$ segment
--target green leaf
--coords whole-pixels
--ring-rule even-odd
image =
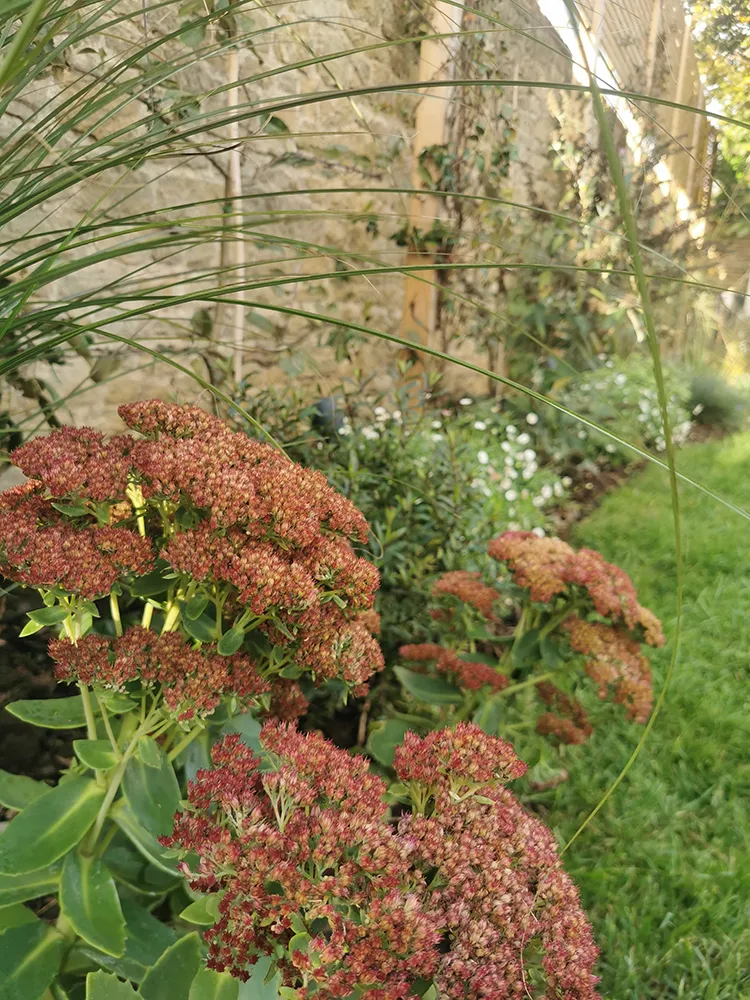
[[[12,820],[0,838],[0,873],[9,874],[30,872],[46,867],[65,854],[80,841],[94,821],[105,794],[104,790],[91,779],[76,776],[65,781],[38,799]]]
[[[216,623],[212,618],[206,615],[203,615],[196,620],[192,620],[183,616],[182,623],[185,630],[190,636],[202,642],[209,643],[214,641],[216,637]]]
[[[180,918],[187,922],[202,926],[210,926],[217,922],[219,918],[219,894],[211,894],[203,896],[192,902],[179,914]]]
[[[200,939],[197,932],[192,932],[179,940],[164,952],[148,972],[140,987],[143,1000],[184,1000],[189,1000],[191,985],[202,964],[202,959]]]
[[[498,667],[498,660],[496,656],[479,652],[460,652],[459,655],[461,659],[467,662],[486,664],[493,667]]]
[[[160,769],[162,765],[162,755],[158,745],[154,739],[149,736],[145,735],[139,738],[135,752],[138,759],[148,767]]]
[[[540,655],[539,648],[539,629],[531,629],[521,637],[518,643],[514,645],[512,657],[513,661],[515,667],[522,667],[532,665],[538,661]]]
[[[81,739],[73,741],[73,748],[80,761],[86,766],[94,769],[107,770],[113,767],[118,763],[118,759],[115,755],[110,740],[97,740]]]
[[[123,714],[137,707],[137,703],[131,698],[123,692],[107,690],[97,690],[97,700],[103,703],[107,713],[116,715]]]
[[[44,626],[34,621],[29,621],[19,633],[19,637],[23,638],[36,633],[41,630]]]
[[[234,626],[222,635],[218,643],[217,648],[218,653],[223,656],[230,656],[237,652],[242,645],[245,637],[245,631],[240,627]]]
[[[261,725],[259,721],[254,718],[251,713],[247,712],[233,716],[221,729],[221,734],[236,733],[240,734],[244,743],[257,754],[261,754],[264,752],[261,746],[259,737],[261,729]]]
[[[14,903],[7,906],[0,907],[0,934],[10,928],[36,922],[38,918],[30,908],[25,906],[21,903]]]
[[[464,700],[461,692],[442,677],[437,677],[419,674],[400,667],[395,667],[394,672],[405,689],[417,699],[430,704],[459,704]]]
[[[491,736],[497,736],[502,714],[501,704],[499,700],[491,698],[479,706],[473,717],[473,722],[481,728],[486,733]]]
[[[271,116],[264,126],[263,131],[267,134],[276,135],[289,134],[290,130],[281,118],[275,116]]]
[[[208,604],[208,598],[204,595],[197,595],[182,605],[182,611],[184,616],[192,621],[196,620],[201,617]]]
[[[32,872],[15,875],[0,875],[0,906],[35,899],[46,894],[56,892],[59,884],[62,865],[59,861],[52,865]]]
[[[240,982],[225,971],[221,973],[208,969],[200,969],[191,985],[188,1000],[238,1000]]]
[[[271,958],[263,956],[258,959],[257,963],[249,969],[250,977],[246,982],[240,983],[238,1000],[277,1000],[280,994],[279,985],[279,975],[275,971]]]
[[[79,695],[66,698],[53,698],[37,700],[20,700],[9,704],[5,706],[8,712],[21,720],[36,726],[53,729],[71,729],[84,727],[86,722],[82,699]]]
[[[43,782],[34,780],[26,776],[14,774],[0,769],[0,804],[7,808],[20,811],[51,790],[50,786]]]
[[[548,634],[540,639],[540,649],[542,661],[545,667],[551,670],[557,669],[562,662],[562,658],[559,646]]]
[[[158,745],[154,744],[158,761],[157,766],[146,764],[136,756],[131,757],[124,775],[122,785],[124,796],[133,814],[143,828],[155,837],[171,833],[173,826],[173,817],[180,805],[180,790],[172,765]]]
[[[39,1000],[54,978],[59,968],[64,952],[64,940],[56,931],[41,921],[7,929],[0,937],[0,985],[3,1000]]]
[[[162,897],[174,889],[181,878],[180,874],[175,870],[168,873],[152,864],[146,858],[125,836],[120,829],[101,858],[116,881],[150,900]]]
[[[106,867],[98,858],[81,856],[77,851],[71,851],[66,857],[62,873],[60,888],[60,904],[62,912],[78,935],[95,948],[116,957],[123,956],[125,947],[125,923],[113,878]]]
[[[169,571],[167,566],[163,569],[157,569],[141,577],[136,578],[130,587],[131,595],[137,597],[151,597],[159,595],[166,592],[171,584],[171,580],[166,578],[165,575]]]
[[[28,617],[34,622],[43,626],[49,626],[61,623],[70,616],[70,609],[58,606],[40,608],[28,613]]]
[[[173,876],[178,875],[174,859],[169,857],[153,835],[140,824],[125,802],[121,800],[111,812],[111,816],[122,831],[141,854],[156,867]]]
[[[67,516],[76,517],[92,513],[90,509],[82,505],[67,504],[55,502],[51,502],[51,506]]]
[[[174,931],[157,919],[141,905],[127,898],[122,898],[121,905],[126,924],[126,939],[125,954],[122,958],[113,957],[89,947],[77,949],[82,957],[95,961],[99,966],[137,983],[142,981],[150,967],[154,965],[162,953],[172,945],[177,939]]]
[[[379,763],[386,767],[392,767],[396,748],[400,745],[406,733],[410,728],[409,724],[401,720],[390,719],[382,722],[377,722],[372,728],[368,737],[366,749]]]
[[[89,973],[86,978],[86,1000],[142,1000],[142,995],[133,989],[130,983],[122,982],[114,975],[101,971]]]

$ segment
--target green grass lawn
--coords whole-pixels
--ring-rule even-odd
[[[601,996],[613,1000],[655,1000],[678,997],[693,1000],[736,1000],[750,996],[750,522],[693,489],[681,487],[685,573],[685,609],[677,667],[664,708],[636,764],[603,810],[565,855],[567,867],[579,885],[601,949]],[[641,600],[663,619],[669,645],[653,657],[655,688],[661,688],[675,627],[676,589],[672,517],[665,472],[651,466],[605,500],[600,509],[578,527],[574,542],[595,548],[631,573]],[[642,731],[617,715],[617,721],[599,728],[584,749],[567,756],[571,777],[548,802],[547,821],[568,838],[622,768]],[[687,448],[679,455],[679,469],[743,507],[750,508],[750,433],[720,442]]]

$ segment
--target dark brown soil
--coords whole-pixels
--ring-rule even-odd
[[[645,466],[645,460],[618,469],[584,468],[579,467],[569,473],[574,481],[571,490],[571,499],[553,512],[558,537],[569,542],[574,525],[590,515],[593,510],[597,508],[608,493],[618,488],[634,474]]]

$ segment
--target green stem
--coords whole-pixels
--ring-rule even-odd
[[[116,593],[112,591],[109,596],[111,616],[115,627],[116,636],[122,636],[123,630],[119,606],[118,597]]]
[[[119,761],[122,756],[118,743],[114,735],[109,717],[103,702],[95,692],[95,696],[98,704],[105,730],[112,746],[113,751]]]
[[[81,695],[86,723],[87,733],[87,738],[95,741],[98,737],[94,713],[89,691],[87,686],[79,682],[79,688]]]
[[[147,602],[144,607],[141,622],[141,626],[144,628],[150,628],[154,610],[154,606],[151,602]]]
[[[169,753],[167,758],[170,762],[174,761],[193,740],[203,731],[203,727],[196,727],[186,735]]]
[[[161,632],[162,636],[163,635],[174,630],[180,615],[180,608],[178,603],[175,601],[170,603]]]
[[[508,695],[541,683],[555,676],[555,671],[548,672],[528,679],[524,681],[510,686],[496,693],[493,697],[499,699]]]

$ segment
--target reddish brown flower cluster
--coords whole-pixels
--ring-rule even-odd
[[[610,688],[614,687],[614,701],[626,707],[628,717],[640,723],[645,723],[650,715],[653,699],[650,668],[647,658],[642,654],[640,646],[624,629],[597,622],[589,622],[573,616],[562,625],[569,635],[572,648],[585,656],[585,670],[597,685],[600,697],[606,698]]]
[[[450,595],[473,607],[485,618],[492,618],[493,605],[499,598],[498,592],[493,588],[484,584],[479,573],[464,571],[452,571],[444,574],[437,580],[432,589],[434,595]]]
[[[543,735],[552,735],[565,744],[582,744],[587,740],[593,730],[583,706],[575,699],[571,697],[549,682],[542,682],[535,687],[543,703],[555,710],[556,714],[552,712],[542,713],[537,722],[537,732]]]
[[[646,643],[655,646],[663,645],[664,639],[660,622],[653,613],[639,604],[635,589],[629,577],[621,568],[606,562],[598,552],[590,549],[575,550],[559,539],[538,537],[531,532],[506,532],[489,543],[489,555],[509,565],[516,585],[529,589],[531,600],[546,603],[558,595],[575,596],[576,586],[586,591],[597,613],[616,622],[620,621],[632,631],[642,627]]]
[[[284,983],[302,998],[314,995],[322,1000],[349,995],[358,984],[376,987],[372,995],[383,1000],[399,1000],[412,996],[411,983],[417,977],[430,977],[437,963],[439,932],[421,904],[423,881],[409,863],[409,845],[384,821],[383,782],[369,773],[367,761],[337,749],[315,733],[302,736],[284,724],[266,724],[261,733],[261,743],[269,755],[274,770],[258,771],[259,760],[234,736],[227,737],[212,750],[214,770],[200,772],[189,788],[189,811],[177,815],[173,836],[162,842],[198,852],[200,869],[187,877],[198,892],[221,891],[220,920],[205,936],[209,944],[208,966],[245,980],[259,954],[275,955],[278,944],[287,950],[278,964]]]
[[[230,618],[249,610],[257,619],[246,627],[261,627],[271,639],[288,647],[289,656],[320,679],[338,677],[358,688],[383,664],[382,655],[360,614],[371,609],[379,583],[376,567],[354,553],[350,538],[366,541],[369,527],[358,509],[329,486],[321,473],[298,467],[277,450],[231,430],[224,422],[197,408],[149,400],[119,407],[125,424],[148,437],[140,440],[127,434],[109,438],[89,428],[65,428],[22,446],[11,457],[31,481],[0,496],[0,568],[8,577],[39,588],[57,585],[73,594],[95,599],[109,593],[116,582],[128,583],[153,569],[157,553],[181,578],[174,581],[178,599],[190,584],[198,583]]]
[[[444,1000],[502,1000],[525,997],[594,1000],[596,979],[592,972],[597,952],[574,885],[563,872],[552,835],[497,783],[524,772],[511,746],[468,724],[420,739],[412,734],[394,762],[401,781],[430,790],[426,808],[402,818],[396,831],[388,821],[383,802],[384,784],[368,772],[366,761],[337,749],[316,734],[302,736],[285,725],[275,724],[263,728],[260,741],[268,756],[266,770],[236,736],[226,738],[213,749],[214,770],[201,771],[189,787],[187,811],[177,815],[174,834],[162,843],[199,854],[198,871],[186,873],[195,891],[220,894],[218,923],[207,932],[210,966],[244,979],[260,954],[273,955],[285,985],[297,997],[331,1000],[353,993],[376,1000],[415,999],[432,979]]]
[[[488,664],[461,659],[459,654],[452,650],[433,643],[405,645],[399,648],[399,654],[405,660],[417,663],[433,661],[437,672],[449,675],[459,688],[468,691],[476,691],[486,686],[493,691],[498,691],[507,687],[509,683],[507,675],[501,673]]]
[[[82,518],[68,519],[45,498],[43,486],[35,480],[30,481],[0,494],[0,573],[27,586],[42,588],[57,586],[88,599],[96,599],[108,593],[122,576],[139,576],[150,571],[154,564],[154,554],[151,542],[126,526],[101,525]]]
[[[270,689],[248,657],[243,655],[223,656],[216,654],[214,647],[205,645],[198,649],[191,648],[179,634],[172,632],[161,636],[145,628],[135,626],[126,630],[122,636],[114,640],[91,633],[83,637],[75,644],[66,639],[53,639],[49,645],[49,652],[56,664],[55,673],[58,680],[93,684],[112,689],[123,689],[128,682],[138,680],[145,686],[160,685],[166,708],[181,719],[211,714],[224,694],[232,694],[247,705],[256,696]]]

